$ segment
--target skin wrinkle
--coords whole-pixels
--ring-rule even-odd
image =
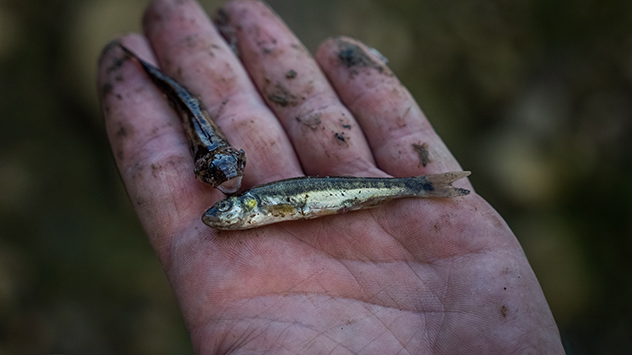
[[[400,352],[398,352],[398,354],[404,352],[407,354],[412,354],[408,349],[409,344],[416,338],[414,336],[410,336],[409,339],[404,342],[402,342],[398,337],[398,341],[399,339],[401,346],[402,344],[402,348]],[[397,337],[394,333],[393,335],[396,337]]]
[[[327,334],[329,330],[338,327],[334,326],[325,330],[319,330],[316,328],[307,324],[301,322],[291,321],[285,321],[274,318],[262,317],[257,317],[252,320],[264,320],[268,322],[266,327],[271,327],[275,324],[288,324],[292,326],[299,326],[305,329],[312,330],[315,334],[315,336],[321,336],[329,340],[333,343],[340,344],[337,340],[331,336]],[[350,351],[351,353],[351,349],[341,344],[341,346]]]
[[[302,292],[297,292],[289,293],[283,292],[285,293],[269,293],[264,296],[257,296],[249,298],[243,298],[247,301],[253,301],[262,298],[275,297],[279,297],[280,299],[293,297],[294,296],[302,296],[300,297],[310,296],[322,298],[323,297],[340,300],[358,301],[366,305],[388,309],[404,312],[416,315],[444,312],[444,309],[438,310],[425,310],[421,311],[417,310],[401,308],[378,303],[373,302],[366,300],[358,299],[351,297],[346,297],[340,296],[335,297],[326,293]],[[281,300],[279,300],[262,311],[257,314],[256,317],[267,312],[268,311],[278,305]],[[454,313],[459,314],[464,312],[458,311],[445,311],[447,313]]]
[[[356,300],[354,296],[346,296],[334,297],[325,292],[320,293],[312,291],[297,291],[293,292],[283,291],[285,292],[269,293],[265,296],[256,296],[242,299],[246,302],[252,300],[256,300],[260,298],[265,298],[268,296],[279,296],[281,299],[267,307],[258,314],[263,314],[272,309],[277,307],[281,303],[283,298],[294,296],[305,296],[312,295],[315,297],[328,297],[333,299],[346,300]],[[441,307],[441,309],[435,310],[424,310],[408,309],[395,304],[396,305],[390,305],[369,300],[371,299],[370,295],[366,294],[363,298],[357,300],[361,302],[369,305],[391,309],[415,314],[445,312],[449,313],[449,311],[445,311],[445,307]],[[362,284],[353,273],[352,276],[356,283],[356,285],[359,289],[363,289]],[[415,275],[419,275],[414,270],[411,266],[411,269]],[[419,279],[420,285],[424,285],[423,281]],[[437,297],[436,293],[433,293],[433,296]],[[454,311],[454,313],[460,313],[460,311]]]
[[[265,330],[255,325],[247,327],[246,331],[242,331],[242,335],[240,336],[238,341],[235,341],[233,346],[230,347],[226,353],[230,353],[233,350],[237,350],[242,348],[246,346],[250,342],[258,338]],[[234,323],[235,328],[239,323]],[[229,333],[227,333],[226,338],[228,338]]]
[[[397,318],[391,321],[391,323],[387,324],[381,319],[377,313],[375,313],[375,318],[383,325],[385,329],[389,330],[388,334],[389,334],[399,343],[402,348],[402,349],[406,349],[405,345],[404,344],[393,332],[391,328],[392,328],[392,324],[396,322]],[[377,336],[364,347],[365,348],[372,343],[376,341],[381,338],[384,334],[383,332],[382,334],[381,334]]]
[[[336,351],[339,346],[342,347],[341,343],[338,342],[332,349],[331,348],[328,354],[340,354],[337,352]]]
[[[342,265],[353,279],[355,283],[355,285],[364,295],[365,291],[363,286],[362,288],[362,284],[355,274],[349,267],[346,263],[342,262],[345,260],[337,260],[338,262],[338,264]]]
[[[357,300],[353,298],[339,297],[332,297],[328,295],[320,295],[324,297],[329,298],[343,299],[353,301],[358,301],[369,306],[400,311],[417,315],[420,320],[426,318],[425,316],[429,314],[448,314],[452,313],[457,314],[469,314],[468,312],[440,310],[432,311],[414,311],[403,309],[395,308],[370,302],[362,300]],[[277,319],[264,316],[264,313],[273,309],[286,298],[294,296],[305,296],[310,294],[308,293],[294,293],[292,294],[280,294],[275,296],[282,296],[279,300],[272,305],[266,308],[266,310],[248,319],[255,320],[265,320],[271,323],[283,323],[281,324],[289,323],[298,325],[304,328],[316,331],[316,328],[307,325],[300,322],[281,321]],[[230,320],[230,318],[221,317],[223,318],[221,319],[214,320],[207,323],[213,323],[224,320]],[[367,317],[363,317],[354,321],[356,322],[369,318]],[[335,341],[329,336],[328,336],[323,332],[326,338]],[[375,316],[380,312],[370,311]],[[275,295],[275,294],[265,296],[261,296],[266,298]],[[434,337],[435,343],[438,341],[438,337]],[[260,297],[254,297],[249,300],[254,300]],[[428,329],[427,325],[422,328]],[[333,325],[330,329],[336,328]],[[427,343],[429,346],[430,342]]]
[[[391,301],[391,302],[394,306],[391,308],[401,309],[401,307],[397,302],[387,291],[391,286],[392,285],[385,285],[380,288],[368,296],[367,298],[372,299],[381,298],[377,296],[381,294],[383,294],[382,293],[388,297]]]
[[[395,237],[384,224],[384,220],[382,218],[378,217],[374,217],[374,219],[379,227],[381,228],[383,232],[390,236],[401,248],[407,252],[410,258],[409,260],[414,260],[417,258],[416,257],[413,253],[400,239]],[[370,212],[372,213],[372,215],[378,211],[374,210]]]
[[[299,117],[302,119],[319,115],[321,119],[319,126],[324,124],[326,128],[332,128],[336,125],[337,121],[335,118],[339,117],[343,114],[348,115],[352,117],[350,112],[342,104],[338,99],[327,93],[323,92],[318,92],[305,100],[304,104],[296,107],[291,108],[292,111],[290,115],[295,117]],[[294,126],[305,126],[295,120],[287,120]]]
[[[293,327],[296,323],[288,323],[285,327],[279,331],[277,337],[276,337],[278,341],[276,343],[281,344],[281,348],[282,348],[289,351],[290,349],[287,347],[290,345],[286,345],[282,340],[288,335],[284,335],[284,333],[289,333],[288,330]]]
[[[383,324],[385,328],[389,330],[388,334],[390,334],[393,338],[397,340],[397,341],[400,345],[402,349],[406,349],[406,346],[404,342],[392,331],[393,325],[398,319],[396,318],[391,321],[388,325],[378,316],[376,314],[376,318]]]
[[[303,349],[311,347],[311,345],[307,346],[310,343],[315,344],[319,338],[319,337],[323,336],[336,344],[335,347],[341,346],[342,347],[347,351],[351,351],[349,348],[343,345],[338,341],[333,338],[329,335],[328,334],[332,329],[337,328],[340,326],[336,324],[328,328],[325,328],[321,331],[315,334],[314,335],[311,339],[311,340],[306,342],[307,344],[303,345],[302,347]]]
[[[423,309],[423,303],[419,303],[420,309],[416,310],[424,324],[423,328],[428,330],[426,333],[426,338],[429,344],[433,342],[436,344],[438,340],[438,336],[436,334],[440,334],[438,330],[434,336],[431,336],[430,331],[430,326],[427,315],[428,311]],[[440,314],[442,318],[439,327],[439,330],[447,312],[444,304],[442,300],[436,296],[438,295],[432,291],[432,288],[424,287],[425,290],[431,292],[437,302],[442,305],[441,306],[440,310],[433,312]],[[419,281],[420,284],[425,286],[425,284],[421,277],[411,265],[407,264],[412,272],[413,272]],[[425,316],[421,317],[422,313]]]
[[[298,282],[293,285],[287,290],[288,292],[298,288],[300,285],[305,283],[326,271],[327,268],[322,268],[322,269],[302,279]],[[327,289],[323,288],[324,293],[327,294]]]
[[[446,326],[446,311],[440,313],[440,319],[438,322],[437,328],[432,343],[432,348],[436,351],[438,348],[439,338],[438,334],[440,334],[442,329]],[[449,267],[447,278],[444,289],[443,296],[447,294],[450,284],[450,275],[451,275],[450,271],[452,268],[452,263],[448,263]],[[439,296],[433,292],[433,294],[441,304],[443,310],[447,309],[442,299],[446,298],[437,297]],[[427,339],[430,343],[430,330],[426,333],[427,335]]]

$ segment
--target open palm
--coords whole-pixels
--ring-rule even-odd
[[[477,194],[451,199],[401,199],[375,209],[305,221],[288,222],[246,231],[217,232],[201,223],[200,215],[224,195],[193,178],[193,163],[178,117],[136,62],[127,60],[118,46],[109,45],[100,60],[99,89],[112,148],[125,185],[176,294],[198,353],[360,353],[364,354],[427,353],[563,353],[556,326],[539,285],[515,237],[500,216]],[[410,176],[462,170],[432,128],[415,102],[376,52],[349,38],[328,39],[321,45],[314,59],[282,22],[262,2],[233,0],[218,12],[214,26],[194,1],[157,0],[148,9],[144,19],[145,35],[128,35],[118,40],[177,80],[200,98],[234,146],[245,149],[248,159],[243,187],[301,175]],[[466,180],[455,184],[472,189]]]

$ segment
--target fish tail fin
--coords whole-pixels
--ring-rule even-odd
[[[452,172],[422,176],[418,178],[422,181],[422,191],[419,192],[419,196],[438,197],[456,197],[468,195],[470,191],[463,188],[452,187],[452,183],[470,175],[471,171],[461,171],[459,172]]]

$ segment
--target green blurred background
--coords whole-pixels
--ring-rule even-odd
[[[441,136],[465,168],[474,172],[471,178],[477,190],[502,213],[519,238],[537,274],[559,326],[568,354],[601,354],[632,353],[632,187],[630,180],[632,169],[632,2],[624,0],[513,0],[404,0],[348,0],[342,1],[272,0],[268,1],[312,51],[324,37],[340,34],[356,37],[379,50],[390,59],[390,65],[415,96]],[[102,47],[119,32],[138,31],[146,0],[0,0],[0,354],[25,353],[155,354],[191,352],[191,345],[166,279],[145,238],[117,174],[104,131],[95,85],[96,60]],[[204,8],[213,13],[220,1],[203,1]]]

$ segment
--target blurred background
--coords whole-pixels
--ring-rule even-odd
[[[466,170],[472,170],[474,187],[500,211],[518,236],[541,283],[558,324],[568,354],[632,354],[632,111],[632,2],[624,0],[517,0],[511,1],[489,0],[344,0],[268,0],[312,52],[326,36],[342,34],[359,38],[389,58],[391,67],[418,100],[428,117]],[[105,134],[95,84],[96,62],[101,48],[118,33],[141,30],[140,23],[147,0],[0,0],[0,354],[23,353],[158,354],[191,352],[190,342],[164,274],[147,242],[117,174]],[[203,6],[212,14],[221,1],[203,1]]]

